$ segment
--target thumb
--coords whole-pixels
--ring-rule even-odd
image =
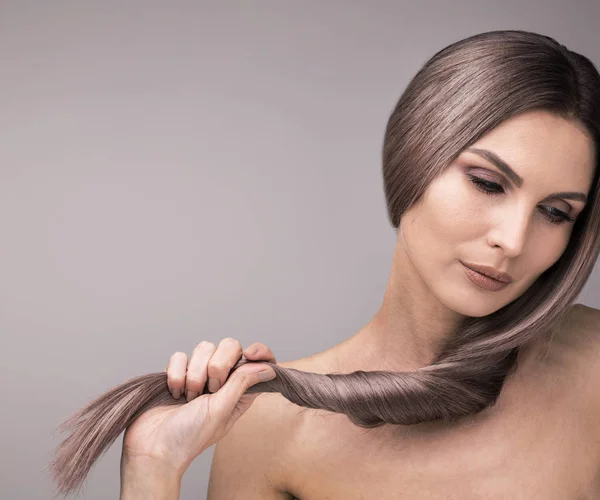
[[[272,368],[264,364],[249,363],[239,368],[234,371],[219,390],[211,395],[215,404],[219,411],[226,415],[230,415],[248,388],[258,383],[276,378],[276,373]],[[261,378],[258,377],[260,372]]]

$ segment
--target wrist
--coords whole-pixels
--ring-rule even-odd
[[[121,459],[121,473],[120,500],[179,500],[183,472],[167,464],[148,457],[131,457],[123,453]]]

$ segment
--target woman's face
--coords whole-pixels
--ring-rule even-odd
[[[507,120],[466,149],[430,186],[420,201],[403,215],[398,234],[416,271],[440,301],[461,314],[478,317],[494,312],[522,295],[542,273],[557,261],[567,246],[574,224],[562,216],[576,219],[585,207],[585,201],[552,195],[559,192],[578,192],[588,196],[595,167],[594,146],[592,140],[579,125],[542,111],[523,113]],[[511,275],[513,281],[502,290],[492,291],[481,288],[467,279],[464,263],[490,266]],[[491,158],[497,158],[512,169],[523,180],[507,175]]]

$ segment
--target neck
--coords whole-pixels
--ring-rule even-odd
[[[454,334],[464,316],[442,304],[434,295],[415,270],[399,237],[392,264],[392,268],[382,304],[380,308],[370,321],[355,335],[340,345],[340,367],[360,364],[366,370],[378,370],[411,371],[431,364],[439,347],[447,337]]]

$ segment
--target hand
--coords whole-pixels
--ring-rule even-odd
[[[190,464],[200,453],[223,437],[249,408],[260,393],[244,394],[248,387],[264,380],[259,379],[258,372],[266,369],[268,381],[276,377],[275,370],[262,363],[249,363],[239,367],[228,377],[230,370],[243,355],[249,360],[263,360],[276,364],[276,359],[270,349],[263,344],[253,343],[244,352],[239,341],[231,338],[224,338],[217,347],[212,343],[204,341],[197,345],[189,362],[186,353],[176,352],[171,356],[166,370],[169,388],[177,400],[185,389],[188,402],[180,406],[157,407],[143,413],[126,430],[123,443],[123,455],[130,460],[140,457],[145,460],[150,459],[174,469],[182,475]],[[201,394],[208,379],[211,394]]]

